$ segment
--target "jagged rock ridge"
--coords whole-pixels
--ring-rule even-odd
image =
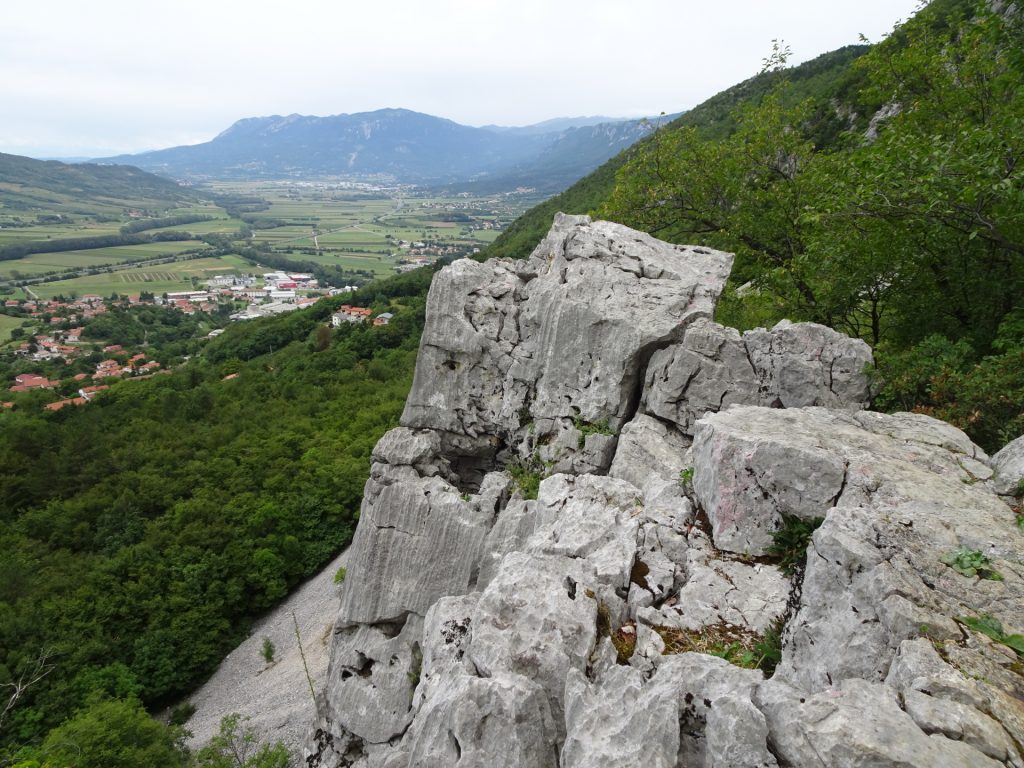
[[[527,261],[457,262],[436,276],[415,377],[401,425],[378,442],[343,593],[326,687],[306,760],[309,766],[509,766],[1023,766],[1024,716],[1021,662],[1011,649],[961,620],[982,617],[1007,636],[1024,629],[1024,536],[997,490],[988,458],[957,429],[921,415],[867,413],[869,348],[819,325],[787,323],[742,334],[711,322],[712,311],[732,265],[729,253],[669,245],[617,225],[563,215]],[[784,622],[782,659],[773,678],[702,651],[724,651],[715,641],[746,647]],[[788,575],[766,554],[784,521],[824,519],[808,546],[806,569]],[[957,550],[983,553],[1001,581],[967,577],[942,561]],[[545,474],[534,499],[526,481],[532,473]],[[996,483],[1014,484],[1009,457]]]

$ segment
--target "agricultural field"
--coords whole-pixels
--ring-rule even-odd
[[[22,327],[23,318],[9,316],[0,314],[0,344],[7,342],[10,338],[10,333],[13,329]]]
[[[373,272],[376,277],[383,277],[394,273],[394,269],[398,264],[398,257],[391,257],[385,254],[377,255],[365,254],[342,254],[330,251],[312,252],[282,251],[291,258],[325,266],[337,266],[347,270],[364,270]]]
[[[253,271],[253,266],[239,256],[227,255],[121,270],[113,272],[33,285],[30,289],[40,298],[49,298],[61,294],[65,296],[91,294],[107,296],[113,293],[135,295],[143,291],[159,294],[166,292],[190,290],[217,274],[244,273]]]
[[[58,240],[62,238],[79,237],[88,237],[117,234],[122,226],[122,222],[96,222],[82,221],[63,224],[35,224],[30,226],[16,227],[0,225],[0,246],[26,241],[43,240]]]
[[[211,220],[143,230],[147,234],[170,231],[188,231],[199,237],[212,234],[233,235],[250,226],[252,237],[234,246],[256,245],[296,261],[383,276],[393,273],[403,260],[469,254],[493,241],[504,228],[537,199],[519,195],[494,195],[480,198],[428,195],[408,188],[356,189],[335,183],[216,183],[194,191],[207,199],[151,212],[160,218],[183,216],[209,216]],[[184,252],[205,246],[196,239],[34,254],[0,263],[0,284],[11,296],[19,281],[47,275],[52,282],[28,284],[29,293],[44,297],[57,294],[161,292],[191,287],[192,278],[203,279],[209,275],[200,264],[215,262],[190,260]],[[140,221],[138,209],[125,208],[115,222],[107,212],[95,216],[39,213],[30,227],[0,227],[0,246],[34,240],[58,241],[62,238],[117,234],[123,225]],[[258,271],[256,265],[227,255],[216,262],[220,271]],[[114,272],[53,281],[56,273],[110,267]],[[165,256],[177,257],[173,263],[132,266],[129,262]],[[244,201],[236,211],[230,200]]]
[[[400,259],[410,256],[445,256],[452,248],[459,252],[470,252],[493,241],[504,227],[538,199],[524,195],[496,195],[480,198],[457,195],[449,197],[422,194],[409,189],[391,189],[391,196],[356,194],[350,190],[334,189],[327,182],[322,185],[256,182],[249,184],[221,184],[214,187],[218,191],[258,197],[266,201],[267,209],[248,215],[255,228],[253,242],[269,244],[275,251],[297,253],[306,261],[343,264],[347,268],[393,269]],[[423,243],[425,248],[409,249],[410,243]]]
[[[63,271],[118,264],[127,261],[164,256],[171,256],[204,246],[201,241],[173,241],[62,252],[33,254],[20,259],[0,261],[0,280],[17,279],[22,276],[29,277],[56,271]]]

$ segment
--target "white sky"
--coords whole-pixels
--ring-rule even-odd
[[[679,112],[758,72],[776,37],[792,47],[792,64],[858,40],[859,32],[876,41],[916,10],[918,0],[481,0],[33,0],[7,0],[0,16],[0,151],[35,156],[99,156],[206,141],[242,117],[293,113],[326,115],[400,106],[470,124],[524,125],[559,116],[600,115],[624,117]]]

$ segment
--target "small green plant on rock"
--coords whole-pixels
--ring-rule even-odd
[[[274,662],[275,650],[276,650],[274,644],[269,637],[264,637],[261,650],[261,654],[265,661],[265,662],[269,664]]]
[[[537,499],[540,483],[543,478],[543,464],[535,454],[526,460],[516,460],[507,465],[507,470],[518,488],[524,499]]]
[[[763,637],[745,628],[723,622],[719,624],[705,626],[696,631],[669,627],[653,627],[665,644],[664,655],[694,652],[719,657],[737,666],[753,669],[758,668],[771,674],[781,657],[781,625],[773,638],[768,636],[771,630]]]
[[[345,581],[347,574],[347,570],[344,566],[340,566],[334,575],[333,580],[335,584],[341,584]]]
[[[1024,635],[1018,634],[1006,635],[1000,621],[994,617],[986,614],[976,617],[959,617],[958,621],[969,627],[1014,650],[1020,657],[1024,657]]]
[[[824,518],[803,519],[795,516],[782,513],[782,522],[779,528],[771,534],[773,541],[767,550],[767,555],[778,559],[781,570],[788,576],[792,576],[805,562],[807,547],[814,532],[823,522]]]
[[[679,478],[679,484],[685,493],[689,494],[693,490],[694,471],[694,467],[690,466],[680,471]]]
[[[754,643],[753,651],[757,659],[756,667],[764,671],[767,677],[771,677],[778,665],[782,660],[782,646],[784,626],[784,620],[782,616],[773,621],[765,631],[762,637]]]
[[[585,445],[586,437],[591,434],[599,434],[612,436],[616,433],[610,426],[608,418],[603,418],[595,422],[588,422],[578,417],[573,420],[575,428],[580,432],[577,443],[578,448],[582,449]]]
[[[990,561],[988,557],[978,550],[970,550],[962,548],[945,553],[939,557],[940,561],[962,575],[969,577],[977,576],[983,579],[998,581],[1003,580],[1003,576],[997,571],[989,567]]]

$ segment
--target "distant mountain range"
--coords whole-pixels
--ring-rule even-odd
[[[652,123],[645,120],[595,117],[559,118],[530,126],[510,128],[497,126],[469,127],[445,119],[402,109],[385,109],[372,112],[321,117],[296,115],[241,119],[209,142],[98,160],[102,162],[129,164],[154,173],[186,180],[345,177],[423,184],[445,184],[486,181],[489,186],[531,186],[547,189],[561,188],[602,164],[652,130]]]

